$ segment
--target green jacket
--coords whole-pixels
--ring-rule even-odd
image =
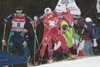
[[[69,48],[73,47],[72,38],[73,40],[73,29],[70,27],[69,26],[67,22],[66,21],[62,21],[61,23],[61,27],[63,27],[63,25],[67,25],[68,30],[63,34],[66,36],[66,40]]]
[[[69,26],[67,22],[63,20],[61,23],[61,27],[65,26],[66,25],[68,29],[64,34],[66,36],[66,40],[69,48],[73,47],[73,43],[72,39],[74,38],[74,39],[79,41],[80,37],[80,36],[75,33],[74,34],[74,29],[73,28]]]

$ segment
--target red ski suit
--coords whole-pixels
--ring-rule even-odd
[[[56,24],[54,26],[50,26],[50,23],[54,23],[49,21],[53,21],[57,23],[58,23],[59,19],[54,12],[50,12],[52,13],[48,14],[48,16],[43,18],[44,30],[44,32],[42,42],[42,47],[40,51],[40,57],[43,57],[47,46],[48,44],[48,53],[49,57],[52,57],[53,53],[53,46],[52,41],[56,43],[58,42],[56,41],[61,41],[62,45],[61,43],[61,48],[67,51],[69,51],[69,48],[68,48],[66,40],[64,36],[58,28]]]

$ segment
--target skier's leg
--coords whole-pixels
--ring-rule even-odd
[[[44,27],[44,31],[42,41],[42,47],[40,51],[40,57],[43,58],[44,54],[45,51],[50,37],[50,33],[48,28]]]
[[[49,63],[53,61],[52,57],[53,55],[53,51],[52,46],[53,46],[51,38],[50,38],[48,42],[48,54],[49,58],[47,62],[49,62]]]

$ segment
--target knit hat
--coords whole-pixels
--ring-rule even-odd
[[[23,11],[22,7],[16,7],[15,10],[16,13],[22,13]]]
[[[45,7],[44,13],[48,13],[52,12],[51,8],[47,7],[46,9]]]
[[[88,17],[84,19],[86,20],[84,21],[88,22],[92,22],[92,19],[89,17]]]
[[[59,6],[55,8],[55,11],[58,12],[62,12],[62,8]]]
[[[62,27],[64,31],[67,27],[68,29],[68,26],[67,25],[63,25]]]

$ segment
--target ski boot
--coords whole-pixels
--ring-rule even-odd
[[[39,65],[43,64],[43,58],[39,58],[38,65]]]
[[[52,57],[48,57],[50,58],[47,60],[47,63],[49,63],[53,62],[53,58]]]

